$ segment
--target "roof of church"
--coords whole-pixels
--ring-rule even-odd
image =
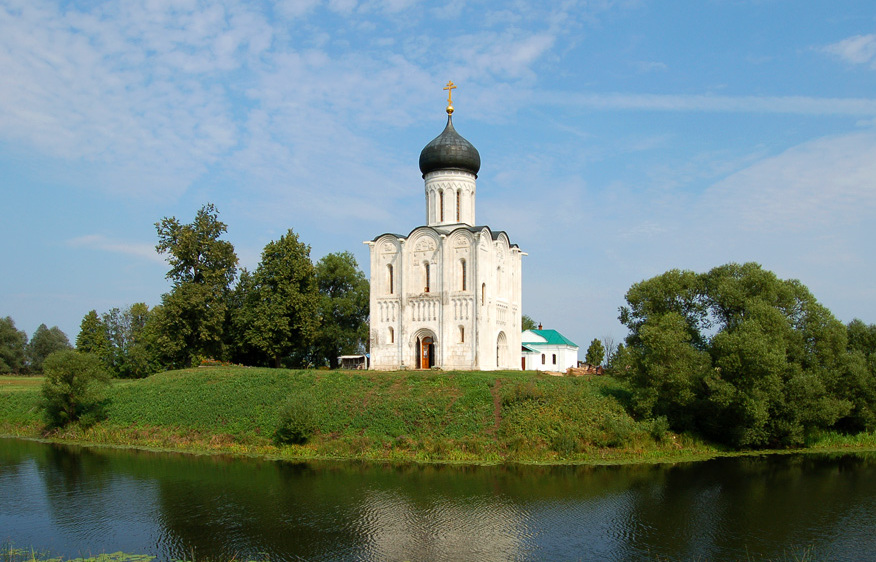
[[[544,344],[553,345],[566,345],[578,348],[577,344],[576,344],[555,330],[548,329],[544,330],[540,330],[534,329],[529,331],[545,339],[545,342],[533,341],[525,341],[521,344],[528,345],[546,345]]]
[[[497,240],[503,233],[509,240],[509,248],[517,248],[519,246],[510,242],[510,238],[505,231],[494,231],[488,226],[470,226],[462,224],[458,227],[452,228],[451,233],[461,229],[476,233],[486,229],[491,233],[492,240]],[[372,239],[372,242],[376,242],[380,238],[387,235],[393,236],[400,239],[408,239],[414,231],[421,229],[429,229],[440,233],[439,228],[446,231],[446,227],[451,225],[446,225],[438,228],[426,225],[422,225],[417,227],[407,235],[392,233],[384,233],[377,236]]]
[[[448,115],[447,125],[442,133],[426,145],[421,152],[419,159],[419,167],[423,175],[433,171],[445,169],[459,169],[470,172],[476,176],[480,168],[480,157],[476,148],[468,141],[456,132],[452,123],[452,117]]]

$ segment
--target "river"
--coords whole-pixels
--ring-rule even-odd
[[[389,465],[358,463],[298,463],[66,446],[0,438],[0,541],[68,557],[120,552],[156,555],[158,559],[383,560],[767,560],[858,560],[876,557],[876,454],[842,455],[777,455],[717,459],[693,463],[610,466],[505,466]]]

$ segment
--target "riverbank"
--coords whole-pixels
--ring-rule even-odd
[[[161,373],[142,380],[114,381],[109,390],[108,419],[87,429],[74,426],[45,435],[39,405],[40,378],[3,377],[0,381],[0,435],[56,440],[61,442],[201,453],[242,455],[301,460],[361,460],[386,462],[596,464],[643,462],[675,462],[741,454],[727,451],[690,436],[674,434],[661,422],[633,420],[622,407],[628,392],[623,382],[609,377],[558,377],[522,372],[451,372],[301,371],[231,367],[213,367]],[[278,425],[281,406],[292,395],[309,395],[317,405],[315,435],[303,445],[276,446],[271,439]],[[876,435],[848,436],[830,435],[813,442],[809,450],[876,450]]]

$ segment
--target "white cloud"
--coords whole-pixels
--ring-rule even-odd
[[[768,233],[779,231],[789,233],[844,230],[871,220],[876,212],[876,133],[861,132],[817,139],[792,148],[776,156],[766,158],[724,179],[707,190],[702,199],[702,214],[711,217],[720,214],[725,221],[739,228]]]
[[[321,0],[282,0],[276,3],[276,9],[283,15],[290,18],[299,18],[314,10],[321,2]]]
[[[668,65],[665,63],[657,61],[637,61],[632,64],[638,71],[644,73],[661,71],[665,71],[668,69]]]
[[[124,241],[113,240],[98,234],[91,234],[78,237],[67,240],[66,244],[70,247],[77,248],[84,248],[113,253],[117,253],[141,258],[158,263],[166,263],[164,257],[157,253],[153,244]]]
[[[158,4],[130,5],[130,11],[103,12],[114,5],[100,6],[93,12],[61,11],[51,4],[37,1],[17,10],[0,6],[0,67],[4,68],[4,80],[0,81],[0,137],[66,160],[106,164],[97,181],[118,181],[106,189],[150,196],[175,196],[208,165],[234,146],[237,136],[224,87],[207,79],[198,81],[191,73],[227,72],[264,48],[264,29],[252,14],[213,7],[192,11]],[[168,176],[183,181],[165,181]]]
[[[870,64],[872,68],[876,69],[876,34],[870,34],[868,35],[858,35],[850,37],[833,44],[824,47],[823,51],[836,56],[845,61],[852,64]]]
[[[866,98],[821,98],[802,96],[737,96],[605,93],[586,93],[545,92],[537,94],[536,99],[548,104],[586,107],[600,109],[656,111],[752,113],[871,116],[876,115],[876,99]]]

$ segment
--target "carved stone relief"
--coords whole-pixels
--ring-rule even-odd
[[[434,240],[428,237],[422,237],[417,242],[414,248],[416,252],[428,252],[433,251],[437,248]]]

